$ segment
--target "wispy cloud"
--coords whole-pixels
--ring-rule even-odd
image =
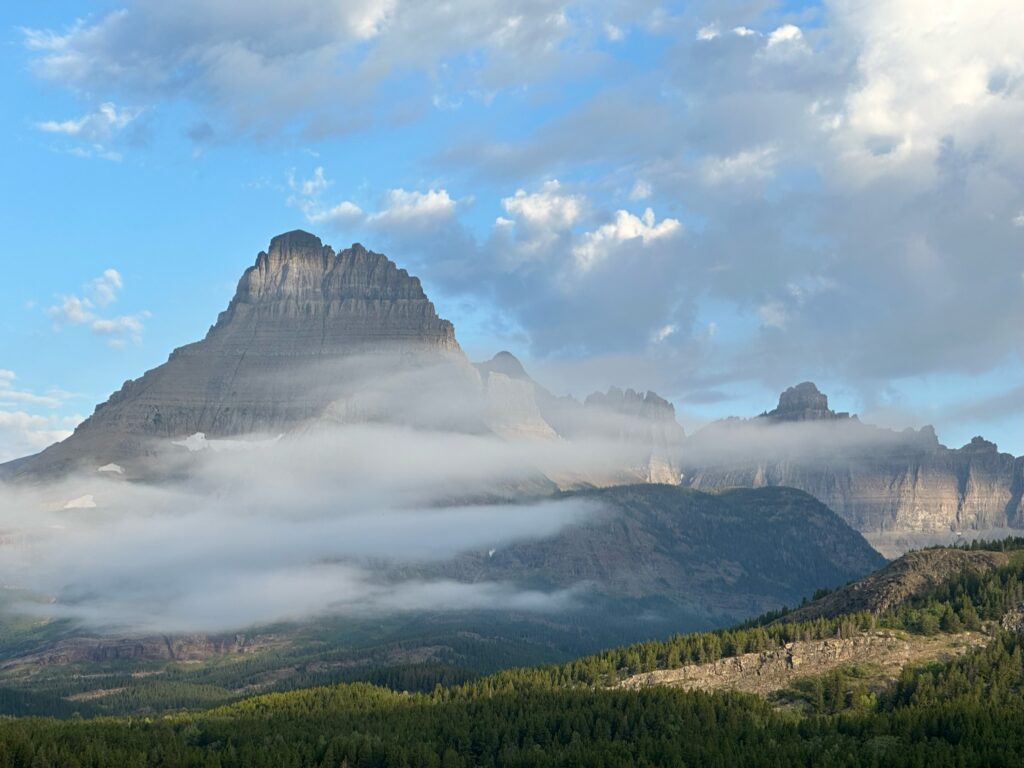
[[[360,227],[393,233],[422,231],[452,219],[459,203],[443,188],[431,188],[425,191],[397,188],[386,190],[376,210],[366,211],[359,205],[349,200],[333,203],[324,201],[325,193],[335,183],[326,177],[323,167],[317,166],[309,178],[297,178],[293,169],[287,173],[287,185],[291,193],[287,200],[288,205],[300,209],[309,223],[352,230]]]
[[[145,310],[136,313],[110,316],[103,314],[103,309],[116,301],[123,286],[122,276],[116,269],[108,268],[99,276],[90,281],[85,287],[86,296],[72,294],[61,296],[59,302],[49,307],[48,312],[53,319],[58,330],[65,325],[89,327],[95,334],[108,338],[108,345],[116,347],[123,346],[126,342],[141,343],[145,322],[151,315]]]
[[[99,106],[96,111],[84,115],[77,118],[61,121],[49,120],[36,123],[39,129],[46,132],[84,139],[91,142],[100,142],[109,140],[125,128],[142,113],[140,109],[118,109],[114,103],[108,102]]]
[[[49,120],[37,122],[36,126],[39,130],[52,135],[62,137],[71,142],[66,148],[67,152],[83,158],[97,157],[118,162],[122,159],[122,153],[111,146],[119,141],[121,134],[145,111],[141,109],[119,108],[111,101],[102,104],[94,111],[76,118],[64,120]]]
[[[0,368],[0,407],[9,407],[13,405],[31,405],[56,408],[63,404],[69,394],[58,390],[53,390],[46,394],[39,394],[26,390],[18,388],[16,383],[17,377],[14,371]]]
[[[327,614],[364,616],[427,610],[508,609],[538,611],[566,609],[574,600],[573,590],[537,590],[513,583],[486,581],[471,584],[414,575],[426,564],[441,563],[466,552],[489,552],[514,542],[550,536],[598,511],[590,502],[573,500],[520,505],[510,515],[508,506],[442,504],[485,477],[488,484],[534,472],[537,446],[518,446],[482,436],[446,434],[381,426],[352,426],[255,444],[236,441],[231,448],[189,454],[190,480],[154,486],[124,483],[116,473],[90,472],[39,489],[0,486],[0,528],[21,532],[32,544],[31,553],[14,551],[0,560],[0,579],[55,598],[54,603],[23,607],[47,616],[68,618],[97,629],[148,632],[218,631]],[[64,509],[65,501],[87,498],[104,514],[84,516]]]

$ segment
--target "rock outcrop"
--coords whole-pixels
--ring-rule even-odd
[[[849,413],[837,413],[829,409],[827,396],[820,392],[815,384],[811,382],[804,382],[787,389],[780,395],[778,406],[763,416],[767,418],[778,421],[811,421],[849,418]]]
[[[783,689],[802,677],[822,674],[838,668],[867,664],[877,671],[875,675],[892,680],[910,663],[940,662],[963,655],[990,642],[989,636],[979,632],[967,632],[936,637],[908,636],[892,632],[879,631],[854,637],[792,642],[782,648],[725,658],[712,662],[634,675],[620,682],[617,687],[631,689],[665,686],[704,691],[735,690],[766,695]]]
[[[784,391],[776,408],[751,420],[731,419],[711,424],[700,431],[685,445],[683,462],[684,484],[706,490],[736,487],[791,486],[807,491],[831,507],[856,528],[895,553],[923,543],[948,543],[960,534],[1024,527],[1024,507],[1021,496],[1024,479],[1024,460],[999,452],[995,444],[978,437],[960,449],[950,449],[940,444],[933,429],[894,431],[863,424],[857,417],[829,410],[827,398],[809,381]],[[901,535],[920,534],[918,539],[903,541]]]

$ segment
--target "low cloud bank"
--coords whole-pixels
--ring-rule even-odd
[[[594,504],[574,499],[513,505],[493,497],[495,487],[520,487],[539,476],[537,448],[485,436],[429,432],[381,425],[360,425],[247,444],[242,440],[188,454],[189,479],[156,485],[127,482],[116,472],[79,475],[43,488],[0,486],[0,530],[3,534],[2,584],[52,598],[52,602],[22,602],[8,609],[44,617],[72,619],[93,630],[120,632],[215,632],[331,614],[366,616],[412,611],[499,609],[542,611],[565,609],[575,597],[572,591],[546,593],[502,583],[465,583],[394,578],[401,566],[448,559],[463,552],[495,550],[511,542],[549,536],[593,513]],[[549,462],[588,465],[599,451],[570,456],[564,444],[539,447]],[[68,500],[91,494],[96,507],[65,508]],[[489,503],[467,503],[491,490]]]

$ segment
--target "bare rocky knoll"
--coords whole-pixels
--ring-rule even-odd
[[[1024,459],[999,452],[996,445],[979,437],[957,450],[940,444],[932,427],[894,431],[864,424],[856,417],[829,409],[827,397],[807,381],[783,392],[776,408],[753,419],[728,419],[710,424],[692,436],[683,447],[683,482],[690,487],[707,490],[735,487],[791,486],[811,493],[887,552],[898,552],[927,543],[953,543],[959,535],[972,536],[988,531],[1003,531],[1024,526]],[[900,534],[919,537],[900,540]]]
[[[1004,552],[988,551],[973,551],[945,548],[910,552],[868,576],[838,589],[789,613],[784,617],[784,621],[802,621],[822,617],[827,618],[863,611],[881,614],[905,602],[911,598],[925,593],[954,577],[964,574],[982,575],[1010,563],[1010,555]]]
[[[895,680],[907,664],[946,661],[985,645],[992,639],[982,632],[965,632],[926,637],[891,631],[876,631],[851,638],[799,641],[789,643],[783,648],[725,658],[712,662],[634,675],[620,682],[617,687],[635,689],[661,685],[706,691],[728,689],[767,695],[786,688],[801,677],[819,675],[839,668],[855,666],[871,668],[875,681]]]

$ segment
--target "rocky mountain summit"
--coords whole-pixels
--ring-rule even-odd
[[[778,406],[770,412],[764,413],[763,417],[777,421],[809,421],[851,418],[848,413],[838,413],[829,409],[827,396],[820,392],[814,382],[804,382],[787,389],[780,395]]]
[[[451,322],[439,318],[432,303],[427,299],[418,279],[381,254],[369,251],[358,243],[337,253],[315,236],[299,230],[273,237],[268,250],[259,254],[255,264],[244,272],[233,299],[208,334],[206,343],[237,353],[253,352],[263,356],[321,355],[398,344],[459,351]],[[194,354],[199,350],[192,344],[177,354]]]

